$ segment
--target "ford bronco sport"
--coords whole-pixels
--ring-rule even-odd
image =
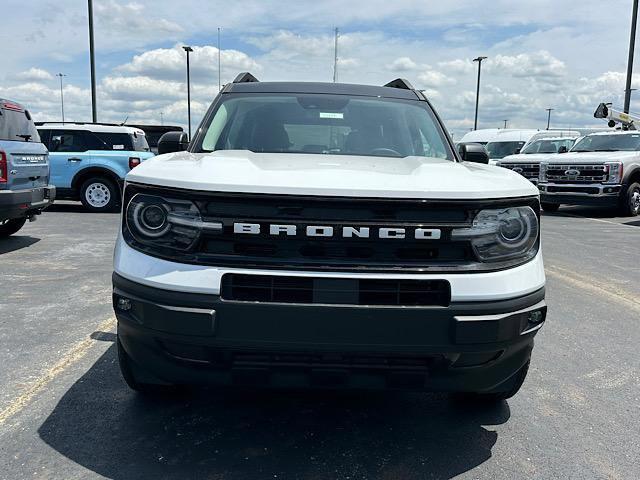
[[[404,80],[396,80],[383,87],[347,84],[258,82],[251,74],[241,74],[218,94],[187,150],[160,155],[131,171],[126,178],[121,228],[114,256],[113,305],[118,321],[118,353],[123,376],[132,389],[148,392],[181,384],[203,383],[302,388],[399,388],[474,393],[488,399],[506,399],[518,391],[527,373],[535,334],[545,321],[544,274],[540,243],[538,190],[514,171],[486,165],[488,155],[479,145],[465,145],[457,152],[444,126],[425,96]],[[183,132],[170,132],[161,140],[175,150],[183,148]]]
[[[54,201],[55,195],[55,188],[49,185],[49,169],[47,149],[41,142],[30,113],[20,104],[7,100],[0,99],[0,239],[18,232],[28,219],[32,220]]]

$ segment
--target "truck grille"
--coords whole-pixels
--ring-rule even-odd
[[[450,286],[448,281],[440,280],[392,280],[304,277],[264,275],[226,274],[222,277],[221,298],[225,300],[239,301],[284,303],[403,306],[448,306],[450,302]]]
[[[598,165],[594,164],[581,165],[569,164],[548,164],[546,170],[546,178],[548,182],[555,183],[597,183],[606,182],[608,178],[608,170],[606,165],[602,164]]]
[[[501,161],[500,166],[517,172],[529,180],[534,181],[538,181],[540,167],[539,163],[502,163]]]
[[[499,263],[486,264],[478,261],[469,242],[465,240],[453,241],[450,234],[453,228],[470,226],[477,212],[483,208],[497,208],[501,206],[529,205],[537,212],[539,207],[538,198],[489,200],[443,201],[412,199],[384,199],[229,193],[206,193],[129,184],[125,193],[125,202],[138,192],[186,199],[196,202],[204,221],[223,223],[222,231],[203,232],[195,248],[187,252],[180,252],[142,245],[131,236],[124,221],[123,233],[128,244],[148,254],[181,262],[226,267],[327,271],[431,272],[436,271],[487,271],[504,268],[508,265]],[[332,226],[336,235],[329,237],[309,237],[304,234],[307,226]],[[371,238],[343,237],[342,227],[370,227]],[[270,235],[268,226],[275,224],[295,225],[297,235]],[[376,232],[381,228],[406,228],[406,238],[379,238]],[[234,223],[260,224],[260,234],[242,234],[234,232]],[[416,228],[440,230],[440,239],[415,238],[414,232]]]

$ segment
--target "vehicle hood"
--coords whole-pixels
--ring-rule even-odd
[[[369,197],[467,199],[482,199],[537,195],[538,191],[531,183],[516,173],[503,168],[465,162],[458,163],[442,159],[415,157],[395,158],[345,155],[256,153],[244,150],[228,150],[209,153],[197,153],[181,152],[161,155],[144,162],[129,173],[125,180],[132,182],[197,190],[256,193]]]
[[[535,154],[515,154],[506,156],[499,160],[500,163],[537,163],[543,160],[550,159],[548,160],[553,160],[560,154],[554,153],[539,153]]]
[[[613,152],[570,152],[554,157],[549,158],[550,163],[601,163],[607,161],[621,161],[623,162],[638,158],[638,152],[632,151],[617,151]]]

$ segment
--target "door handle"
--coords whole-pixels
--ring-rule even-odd
[[[79,162],[83,160],[81,158],[73,157],[72,158],[68,158],[67,162]]]

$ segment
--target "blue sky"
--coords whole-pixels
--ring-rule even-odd
[[[94,0],[98,76],[99,120],[120,122],[127,114],[131,121],[159,123],[161,111],[166,123],[186,124],[186,98],[183,44],[193,45],[193,115],[196,124],[217,91],[217,26],[222,28],[223,83],[230,80],[240,71],[250,69],[263,80],[331,80],[333,60],[333,27],[340,27],[338,79],[345,82],[380,84],[402,75],[426,91],[454,135],[460,135],[472,127],[476,71],[471,59],[481,54],[489,57],[483,67],[480,127],[499,127],[506,118],[510,127],[544,127],[547,107],[555,108],[551,122],[557,126],[600,125],[591,116],[599,101],[622,102],[632,0],[599,1],[533,0],[518,2],[504,0],[414,1],[269,1],[249,0],[234,2],[184,0],[179,4],[167,1]],[[3,49],[3,67],[0,77],[0,95],[26,103],[39,120],[59,120],[59,83],[55,73],[64,72],[66,118],[88,120],[90,105],[86,2],[81,0],[29,1],[4,0],[0,9],[4,20],[0,38]]]

